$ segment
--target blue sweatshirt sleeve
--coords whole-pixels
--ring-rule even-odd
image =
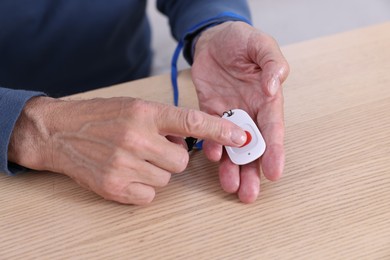
[[[40,92],[20,90],[16,90],[4,88],[0,87],[0,123],[1,127],[0,138],[0,172],[11,175],[23,169],[22,167],[8,162],[8,149],[9,143],[14,126],[27,101],[31,98],[35,96],[40,96],[45,94]]]
[[[184,48],[183,52],[184,56],[189,63],[192,64],[192,41],[204,28],[227,21],[244,21],[246,22],[251,20],[249,8],[246,0],[216,0],[212,1],[206,0],[183,0],[179,1],[175,0],[157,0],[157,8],[164,14],[168,16],[172,34],[175,39],[184,41]],[[206,20],[210,21],[202,25],[202,27],[195,30],[190,30],[196,25]],[[220,14],[229,12],[237,15],[236,17],[228,16],[219,16]],[[218,16],[216,19],[208,19]]]

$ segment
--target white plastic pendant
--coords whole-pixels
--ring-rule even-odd
[[[266,146],[264,139],[255,123],[252,119],[244,110],[238,109],[234,109],[224,113],[222,117],[234,123],[242,128],[246,132],[247,136],[247,142],[243,146],[239,147],[235,147],[225,146],[227,152],[229,157],[234,164],[240,165],[244,165],[249,163],[257,159],[265,152]]]

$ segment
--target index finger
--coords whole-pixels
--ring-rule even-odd
[[[179,136],[190,136],[202,139],[211,140],[220,144],[225,145],[238,147],[244,144],[246,140],[246,135],[243,129],[231,122],[227,120],[209,115],[209,114],[197,110],[191,109],[179,108],[172,106],[164,106],[163,108],[159,109],[156,124],[160,132],[167,134]]]

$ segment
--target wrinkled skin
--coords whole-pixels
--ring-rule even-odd
[[[106,199],[128,204],[146,205],[155,198],[155,188],[167,186],[172,173],[182,172],[187,166],[189,159],[183,137],[192,136],[206,140],[204,150],[209,159],[220,162],[220,178],[223,189],[228,192],[238,192],[239,199],[246,203],[254,202],[259,194],[260,176],[260,168],[268,179],[275,180],[282,174],[284,162],[283,137],[284,133],[282,83],[288,75],[288,66],[274,40],[268,36],[241,22],[228,22],[206,30],[198,39],[192,72],[194,82],[199,96],[201,112],[132,98],[119,98],[67,101],[44,97],[35,97],[28,101],[15,125],[10,141],[8,152],[9,161],[37,170],[44,170],[66,174],[82,186],[93,191]],[[245,166],[239,167],[231,163],[222,149],[222,145],[239,147],[246,142],[246,136],[243,130],[227,120],[216,117],[226,110],[233,108],[242,108],[255,118],[266,140],[267,149],[262,159]]]
[[[265,139],[267,148],[263,156],[259,159],[247,165],[241,166],[234,165],[223,150],[221,145],[211,141],[205,141],[204,150],[208,158],[213,161],[220,161],[219,174],[222,188],[229,193],[237,193],[241,201],[248,203],[255,201],[260,191],[260,176],[261,170],[267,179],[276,180],[280,178],[283,171],[285,158],[284,143],[283,95],[281,85],[285,80],[289,72],[289,67],[278,46],[274,39],[267,35],[242,22],[227,22],[204,31],[196,44],[192,74],[193,81],[196,87],[199,100],[200,109],[208,114],[219,116],[225,111],[236,108],[240,108],[248,112],[257,124]]]
[[[128,204],[146,205],[155,198],[155,188],[167,186],[172,173],[181,173],[187,166],[189,157],[183,136],[191,136],[208,139],[221,144],[237,146],[242,145],[246,139],[244,131],[227,120],[216,118],[200,111],[178,108],[173,106],[129,98],[119,98],[72,101],[58,100],[46,97],[37,97],[28,101],[13,131],[8,154],[9,160],[32,169],[58,172],[69,176],[82,186],[93,191],[106,199]]]

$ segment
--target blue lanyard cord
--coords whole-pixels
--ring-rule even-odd
[[[173,89],[173,101],[175,106],[178,106],[179,93],[177,79],[178,73],[177,66],[177,62],[182,49],[184,45],[183,41],[179,41],[172,58],[171,67],[171,81]]]
[[[186,36],[194,33],[199,32],[203,29],[211,27],[227,21],[242,21],[247,23],[251,25],[251,22],[246,18],[234,13],[230,12],[223,12],[223,13],[200,22],[192,27],[184,33],[184,36],[180,40],[174,52],[171,62],[171,80],[173,91],[173,102],[176,107],[179,103],[179,92],[177,79],[178,77],[178,73],[177,62],[182,50],[184,46],[185,38]],[[194,147],[198,149],[202,149],[202,145],[203,141],[197,142],[195,138],[190,137],[186,139],[186,141],[190,151]]]

